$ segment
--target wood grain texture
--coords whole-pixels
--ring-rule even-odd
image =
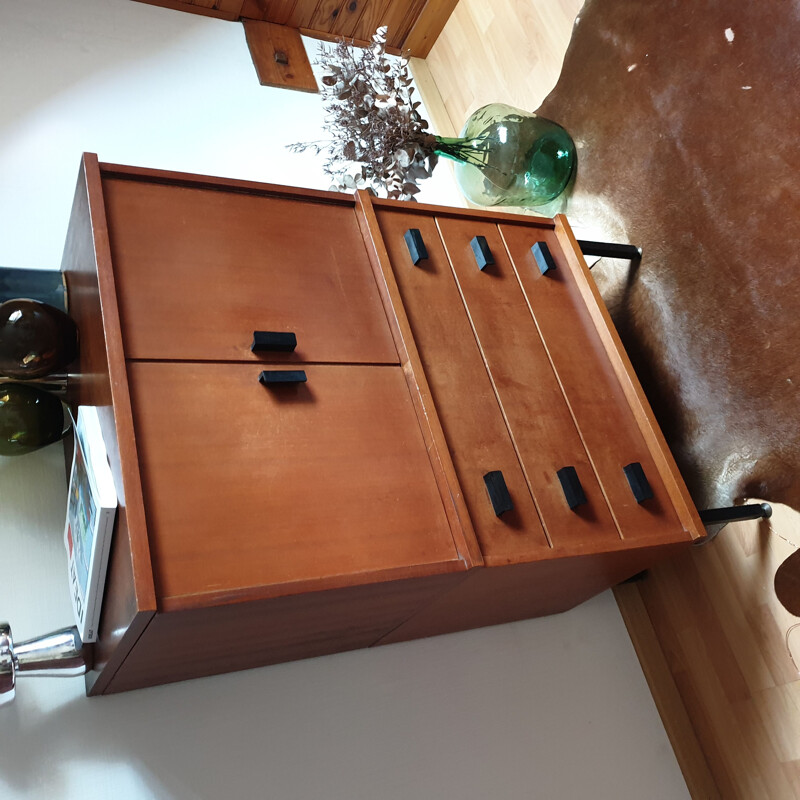
[[[408,52],[412,55],[424,57],[439,34],[457,0],[136,0],[151,5],[233,21],[238,20],[268,22],[289,28],[283,33],[271,32],[271,41],[287,46],[287,41],[301,32],[306,35],[329,40],[344,37],[360,45],[368,45],[378,26],[388,26],[388,51],[397,55]],[[269,62],[272,57],[268,46],[263,43],[264,31],[259,31],[251,50],[262,85],[313,91],[306,76],[299,86],[296,73],[289,79],[287,70],[277,73]],[[300,67],[292,65],[292,73]]]
[[[318,0],[296,0],[292,9],[287,18],[286,23],[289,27],[298,28],[308,28],[314,13]]]
[[[387,209],[378,209],[377,214],[384,242],[392,263],[396,280],[437,410],[483,555],[487,562],[495,556],[505,559],[523,551],[528,558],[535,552],[548,550],[549,546],[502,416],[456,284],[434,218]],[[483,478],[485,473],[501,470],[515,507],[498,519],[490,504]],[[420,230],[429,256],[414,267],[403,236],[410,227]]]
[[[490,3],[480,0],[460,0],[433,45],[426,59],[450,118],[452,131],[458,132],[471,112],[488,103],[503,102],[531,111],[535,110],[556,83],[575,18],[583,4],[582,0],[502,0]]]
[[[217,6],[213,0],[135,0],[139,2],[163,8],[208,16],[229,21],[238,20],[241,6],[240,0],[232,3],[223,1],[222,5]]]
[[[797,669],[800,662],[800,620],[785,610],[772,590],[772,579],[780,564],[800,547],[800,526],[793,511],[777,505],[771,521],[730,524],[715,540],[650,571],[636,586],[721,796],[735,800],[749,800],[754,797],[800,798],[800,705],[800,676]],[[653,671],[646,653],[639,652],[646,674]],[[674,715],[667,714],[669,730]]]
[[[566,261],[575,280],[575,286],[583,302],[608,355],[608,362],[615,374],[662,480],[666,491],[681,523],[694,539],[704,538],[706,533],[688,490],[640,383],[597,285],[590,274],[574,234],[563,215],[557,215],[555,221],[555,232]]]
[[[357,37],[362,28],[362,19],[364,29],[369,30],[373,25],[369,18],[374,14],[380,14],[387,1],[370,0],[346,0],[342,4],[331,31],[335,35],[350,38]],[[377,28],[377,24],[372,32]]]
[[[435,475],[437,480],[456,546],[467,567],[482,566],[483,560],[441,425],[394,274],[389,254],[386,249],[376,214],[372,196],[363,189],[356,192],[358,218],[367,252],[408,385]]]
[[[594,549],[605,539],[617,540],[619,534],[550,362],[546,348],[539,335],[497,226],[493,223],[437,217],[437,222],[487,370],[549,542],[561,552],[578,554]],[[570,511],[556,473],[565,466],[574,466],[589,502]],[[478,269],[470,243],[476,235],[482,235],[490,247],[495,263],[482,271]],[[524,542],[510,542],[520,549],[512,554],[520,557],[524,552]]]
[[[82,160],[61,267],[64,272],[70,297],[70,312],[78,327],[80,336],[80,356],[77,369],[70,377],[67,400],[75,414],[80,404],[99,405],[101,422],[120,503],[115,526],[109,565],[109,585],[112,589],[106,593],[98,643],[94,647],[94,671],[87,676],[87,687],[94,692],[102,692],[156,609],[156,603],[134,434],[114,280],[111,272],[107,227],[102,198],[101,176],[96,156],[87,154]]]
[[[436,0],[432,2],[428,0],[422,9],[413,24],[411,29],[404,42],[404,48],[416,57],[424,59],[429,55],[431,49],[444,28],[451,14],[458,4],[459,0]]]
[[[114,691],[387,641],[395,628],[406,638],[554,612],[570,607],[685,543],[680,525],[637,541],[583,534],[571,517],[565,527],[585,539],[585,548],[555,549],[545,537],[513,436],[524,430],[533,411],[501,360],[505,346],[523,361],[541,336],[519,278],[519,262],[502,249],[509,228],[520,227],[558,247],[553,221],[372,200],[363,192],[355,200],[335,194],[108,165],[101,170],[95,162],[93,236],[101,298],[105,284],[113,311],[109,340],[119,387],[111,380],[111,397],[130,412],[136,450],[121,456],[141,479],[158,616],[128,629],[137,639],[134,649],[111,653],[93,691]],[[252,325],[246,311],[251,294],[277,318],[293,300],[301,301],[298,332],[321,324],[318,314],[330,315],[336,324],[291,359],[278,353],[258,360],[239,342],[213,350],[245,321],[248,332],[280,326]],[[478,227],[496,247],[505,281],[492,286],[481,310],[480,294],[465,268],[466,232]],[[498,518],[489,501],[483,475],[501,468],[516,506]],[[264,367],[303,369],[307,382],[275,388],[261,386],[257,377]],[[403,233],[419,227],[429,249],[428,257],[413,267]],[[225,650],[210,652],[202,616],[225,628]],[[558,391],[550,344],[538,342],[539,367]],[[528,338],[485,343],[510,321],[528,330]],[[365,343],[352,336],[372,319],[381,341]],[[519,418],[502,411],[502,402],[524,405]],[[383,360],[365,354],[376,345],[389,355]],[[319,258],[320,240],[332,249],[330,259]],[[528,468],[537,458],[532,442],[525,457]],[[579,293],[575,303],[597,302]],[[101,647],[114,645],[113,630]]]
[[[723,800],[708,765],[702,746],[683,701],[675,679],[668,666],[662,647],[641,596],[637,580],[618,584],[613,591],[625,624],[638,655],[649,687],[679,764],[693,797],[705,800]]]
[[[304,27],[328,33],[332,32],[335,24],[345,3],[345,0],[318,0],[316,7],[309,21]]]
[[[630,548],[622,552],[601,553],[502,566],[468,572],[464,580],[433,600],[426,608],[383,638],[380,643],[390,643],[561,612],[573,607],[608,587],[628,578],[650,565],[683,549],[681,544],[638,548]]]
[[[103,162],[99,164],[104,178],[127,180],[165,184],[187,188],[204,189],[212,189],[264,196],[313,201],[339,206],[353,206],[352,198],[342,193],[230,178],[140,167]]]
[[[388,27],[387,43],[401,50],[405,48],[405,41],[413,26],[415,21],[425,6],[426,0],[391,0],[386,4],[384,13],[380,17],[379,23]],[[362,25],[360,29],[363,35],[371,36]]]
[[[547,232],[540,237],[548,246],[558,267],[543,275],[537,266],[531,248],[535,241],[530,232],[519,226],[500,225],[500,229],[518,277],[581,436],[623,537],[632,541],[642,537],[671,539],[676,525],[680,525],[662,478],[609,358],[609,327],[596,327],[580,289],[586,278],[576,263],[567,259],[555,232]],[[630,463],[641,463],[655,497],[638,504],[622,469]],[[702,526],[697,518],[695,527],[686,533],[687,540],[701,536]]]
[[[286,24],[296,4],[297,0],[244,0],[240,13],[242,19],[247,19],[268,21],[282,25]]]
[[[313,93],[318,92],[316,80],[299,31],[289,27],[261,21],[244,20],[243,25],[249,50],[261,85],[290,89]]]
[[[331,591],[157,615],[124,667],[115,677],[108,691],[116,692],[333,653],[370,646],[414,613],[427,605],[433,597],[461,581],[466,573],[452,573],[447,575],[386,582]]]
[[[259,366],[243,364],[141,363],[128,364],[157,589],[161,608],[207,605],[224,600],[308,591],[315,581],[335,585],[362,583],[381,572],[405,570],[407,574],[459,570],[458,557],[402,371],[397,367],[304,365],[308,383],[267,389],[258,383]]]
[[[351,201],[339,204],[321,203],[307,207],[308,214],[299,213],[296,200],[166,185],[143,181],[105,180],[106,204],[112,224],[111,242],[128,358],[263,361],[267,357],[249,352],[255,330],[294,332],[299,343],[294,353],[270,354],[270,360],[292,362],[398,363],[398,358],[365,251]],[[314,236],[309,235],[308,219],[313,219]]]

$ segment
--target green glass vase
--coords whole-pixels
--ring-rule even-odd
[[[76,325],[69,316],[59,309],[36,300],[19,298],[0,303],[0,375],[20,380],[41,378],[65,367],[78,356],[78,335]]]
[[[4,382],[0,384],[0,455],[7,456],[23,455],[60,440],[70,429],[62,403],[57,397],[33,385]]]
[[[576,166],[575,146],[569,134],[557,123],[505,104],[496,103],[482,107],[470,116],[458,138],[436,137],[435,152],[455,161],[455,175],[462,192],[473,203],[485,206],[536,206],[546,204],[560,195],[568,185]]]

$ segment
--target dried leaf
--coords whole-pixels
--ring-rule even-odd
[[[318,61],[322,74],[322,97],[326,123],[330,133],[330,141],[294,145],[290,148],[297,153],[311,149],[316,153],[327,153],[324,169],[340,192],[367,185],[380,190],[390,197],[410,199],[418,192],[417,181],[428,178],[438,158],[434,151],[437,139],[427,132],[428,124],[417,111],[421,103],[410,101],[414,92],[407,59],[388,56],[385,51],[388,32],[385,25],[375,31],[370,48],[354,48],[341,39],[332,49],[320,44]]]

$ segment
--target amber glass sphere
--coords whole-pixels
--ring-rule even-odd
[[[69,316],[53,306],[32,299],[12,299],[0,304],[0,375],[22,380],[43,377],[64,368],[78,356],[77,327]]]

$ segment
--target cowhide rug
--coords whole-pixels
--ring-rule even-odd
[[[579,160],[577,177],[566,210],[570,218],[601,230],[611,239],[639,244],[645,253],[637,270],[628,270],[628,263],[602,261],[593,269],[643,384],[699,508],[730,504],[744,497],[758,497],[800,508],[800,59],[800,3],[794,0],[758,4],[744,0],[588,0],[576,23],[559,82],[537,113],[560,122],[577,141]]]

